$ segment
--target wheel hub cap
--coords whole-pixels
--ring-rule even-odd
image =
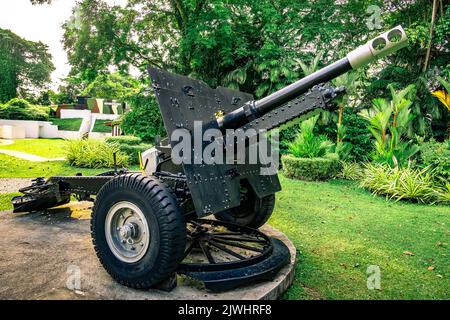
[[[150,235],[148,225],[145,216],[139,207],[130,202],[123,201],[116,203],[109,211],[105,223],[105,234],[108,245],[112,252],[119,260],[130,263],[139,261],[145,254],[148,248],[150,241]]]

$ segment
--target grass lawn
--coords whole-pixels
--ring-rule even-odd
[[[22,195],[19,193],[7,193],[5,194],[0,194],[0,211],[9,210],[13,209],[13,207],[11,203],[11,199],[15,196]]]
[[[111,133],[112,129],[110,126],[106,126],[105,123],[110,122],[112,121],[110,120],[101,120],[97,119],[96,121],[95,119],[95,123],[92,131],[95,132],[107,133]]]
[[[55,125],[57,125],[59,130],[70,131],[78,131],[80,128],[82,122],[82,118],[75,118],[63,119],[57,118],[53,118],[49,120]]]
[[[329,182],[307,182],[288,179],[280,175],[284,191],[277,194],[277,201],[275,211],[269,223],[285,233],[297,247],[298,260],[294,284],[283,297],[287,299],[448,299],[450,295],[450,253],[448,249],[450,228],[450,207],[387,202],[382,198],[375,198],[351,182],[337,180]],[[381,271],[381,290],[367,290],[367,268],[370,264],[379,266]]]
[[[72,167],[65,161],[39,162],[32,162],[11,157],[6,155],[0,154],[0,178],[24,178],[47,177],[58,175],[73,175],[77,173],[83,173],[83,175],[93,175],[110,170],[112,169],[91,169]]]
[[[0,145],[0,149],[20,151],[48,158],[56,158],[65,156],[65,151],[66,141],[62,139],[19,139],[14,141],[14,143],[10,145]]]

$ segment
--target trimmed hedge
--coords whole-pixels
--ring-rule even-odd
[[[320,180],[326,180],[337,176],[341,168],[341,164],[337,155],[333,154],[330,154],[325,157],[319,158],[298,158],[291,155],[283,155],[281,159],[282,161],[284,173],[288,178],[292,178],[311,181]]]
[[[111,137],[107,137],[106,140],[107,143],[117,143],[121,145],[138,145],[142,143],[142,139],[138,137],[132,136],[113,136]]]
[[[139,153],[142,153],[147,150],[151,148],[150,144],[130,145],[120,144],[118,146],[120,151],[128,155],[130,164],[139,164]]]
[[[148,144],[142,143],[142,139],[138,137],[130,136],[115,136],[113,137],[109,137],[105,140],[108,144],[117,146],[122,153],[126,154],[129,158],[129,162],[132,164],[139,164],[139,153],[142,153],[152,147]]]

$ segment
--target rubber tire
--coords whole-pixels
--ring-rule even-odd
[[[275,203],[275,195],[273,194],[262,198],[258,198],[253,192],[249,195],[249,199],[237,207],[218,213],[214,215],[218,220],[237,224],[239,225],[257,229],[266,223],[270,217],[273,211]]]
[[[95,251],[101,263],[108,273],[120,284],[137,289],[148,289],[153,287],[172,276],[183,258],[186,245],[186,224],[178,205],[169,188],[155,177],[145,176],[139,173],[132,173],[118,176],[107,183],[101,188],[96,198],[91,221],[91,234]],[[145,255],[139,261],[132,263],[127,263],[120,260],[114,255],[108,245],[105,235],[105,222],[108,211],[118,201],[128,201],[138,206],[146,217],[151,236],[149,247]]]

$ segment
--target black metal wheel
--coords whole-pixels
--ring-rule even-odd
[[[147,289],[155,286],[173,275],[183,257],[186,244],[186,225],[176,201],[173,197],[171,191],[161,182],[157,178],[145,176],[139,173],[120,175],[106,183],[101,189],[96,198],[91,221],[91,232],[95,250],[100,261],[105,269],[115,280],[124,285],[134,288]]]
[[[241,189],[241,204],[237,207],[215,214],[215,217],[219,220],[257,229],[258,228],[265,224],[270,217],[273,211],[275,203],[275,196],[274,194],[261,198],[257,197],[252,188],[248,184]]]
[[[198,272],[219,271],[244,267],[260,262],[270,255],[272,251],[272,244],[269,237],[257,230],[220,221],[201,219],[195,219],[188,222],[187,227],[187,233],[188,243],[184,254],[184,258],[177,271],[193,271]]]

